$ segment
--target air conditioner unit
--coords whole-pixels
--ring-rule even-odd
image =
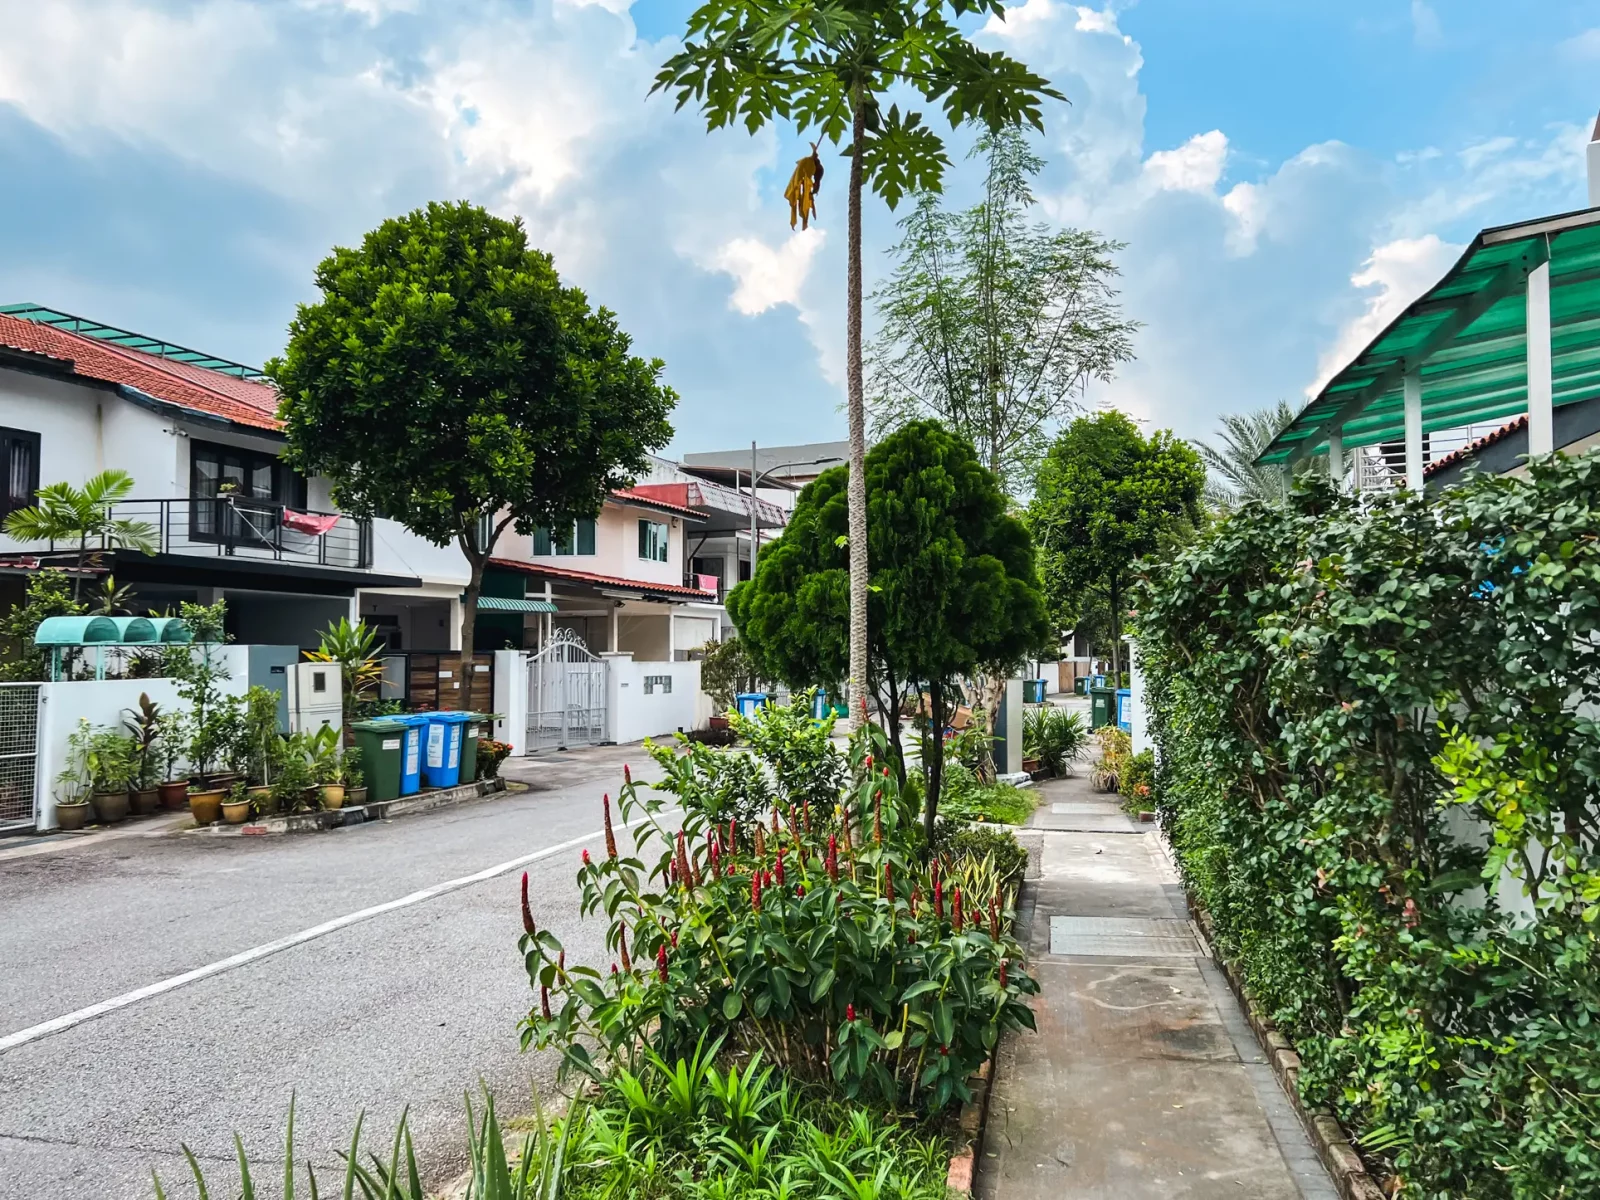
[[[324,726],[342,727],[342,704],[340,666],[334,663],[303,662],[292,665],[288,670],[288,701],[290,732],[313,732]]]

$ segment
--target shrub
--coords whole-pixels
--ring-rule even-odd
[[[965,821],[979,820],[1009,825],[1020,825],[1026,822],[1037,806],[1037,800],[1032,792],[1007,783],[997,783],[986,786],[979,785],[972,773],[957,762],[947,767],[944,815],[952,820]]]
[[[607,944],[618,956],[608,972],[567,962],[560,942],[550,930],[536,930],[527,911],[521,947],[537,1002],[523,1022],[523,1046],[558,1047],[567,1067],[602,1075],[588,1047],[595,1044],[618,1066],[634,1071],[652,1052],[670,1061],[711,1040],[738,1052],[760,1052],[799,1079],[827,1080],[844,1094],[937,1108],[968,1095],[965,1079],[991,1053],[1001,1030],[1034,1024],[1023,996],[1038,989],[1018,964],[1022,950],[1003,932],[1000,894],[965,896],[916,859],[895,777],[885,766],[882,730],[869,725],[852,741],[850,786],[836,794],[837,828],[806,798],[754,820],[728,815],[770,800],[770,791],[726,792],[699,786],[699,776],[744,780],[727,762],[754,757],[687,746],[657,788],[640,788],[627,774],[617,800],[624,819],[634,823],[635,855],[624,857],[613,834],[608,800],[604,853],[584,852],[578,875],[583,913],[603,912],[608,922]],[[680,828],[667,827],[657,789],[672,792],[682,805]]]
[[[1155,776],[1156,765],[1153,751],[1148,749],[1136,755],[1130,754],[1123,761],[1118,774],[1118,790],[1127,808],[1135,812],[1152,810],[1156,805]]]
[[[999,877],[1012,886],[1019,882],[1027,864],[1027,853],[1008,830],[979,826],[965,826],[946,823],[941,825],[935,851],[945,865],[946,875],[952,875],[963,869],[964,862],[992,858]]]
[[[1530,463],[1526,477],[1484,477],[1437,496],[1348,496],[1311,482],[1280,507],[1246,506],[1155,574],[1136,602],[1153,735],[1161,751],[1155,793],[1186,882],[1215,919],[1218,946],[1302,1054],[1301,1088],[1310,1102],[1332,1106],[1406,1197],[1492,1199],[1600,1195],[1600,806],[1600,539],[1600,456]]]
[[[1023,727],[1024,755],[1039,759],[1041,768],[1057,776],[1069,773],[1071,765],[1087,745],[1089,731],[1080,713],[1050,706],[1038,706],[1025,709]]]
[[[511,744],[488,738],[480,738],[477,743],[477,777],[481,779],[493,779],[498,777],[501,764],[512,750]]]

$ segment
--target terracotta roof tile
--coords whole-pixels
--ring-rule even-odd
[[[642,591],[666,593],[699,599],[714,598],[715,593],[684,586],[611,576],[508,559],[491,557],[488,561],[492,565],[530,575],[590,583],[606,586],[618,586]]]
[[[168,403],[254,428],[276,431],[282,427],[276,418],[277,392],[268,384],[240,378],[162,358],[31,321],[0,314],[0,346],[35,353],[70,362],[74,375],[126,386]]]
[[[1448,467],[1471,458],[1485,448],[1526,427],[1528,419],[1525,414],[1505,424],[1481,438],[1428,464],[1424,469],[1424,478],[1428,478]]]

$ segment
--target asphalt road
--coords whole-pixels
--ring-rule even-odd
[[[320,1184],[330,1182],[359,1112],[380,1149],[405,1107],[429,1177],[441,1183],[465,1167],[463,1092],[486,1081],[505,1110],[526,1110],[532,1086],[551,1092],[555,1062],[519,1050],[517,1026],[531,995],[518,954],[520,867],[339,928],[290,947],[145,998],[0,1051],[0,1197],[4,1200],[148,1200],[153,1166],[172,1197],[195,1195],[177,1147],[185,1142],[206,1167],[213,1197],[234,1195],[233,1131],[244,1137],[262,1196],[275,1196],[289,1094],[297,1095],[296,1158],[316,1161]],[[597,832],[602,791],[615,790],[625,760],[642,779],[659,777],[638,746],[602,748],[507,764],[531,788],[446,810],[318,834],[243,839],[169,834],[66,839],[36,848],[0,840],[0,1039],[316,926]],[[603,926],[578,921],[574,871],[580,849],[571,847],[528,865],[535,917],[563,937],[571,960],[600,963]]]

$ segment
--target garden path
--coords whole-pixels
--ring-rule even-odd
[[[1205,955],[1186,918],[1182,893],[1153,827],[1129,819],[1111,798],[1091,792],[1084,774],[1043,784],[1032,826],[1043,831],[1042,874],[1024,890],[1018,927],[1041,991],[1034,1001],[1039,1033],[1010,1035],[1001,1045],[974,1190],[980,1200],[1143,1200],[1337,1200],[1337,1194],[1216,964]]]

